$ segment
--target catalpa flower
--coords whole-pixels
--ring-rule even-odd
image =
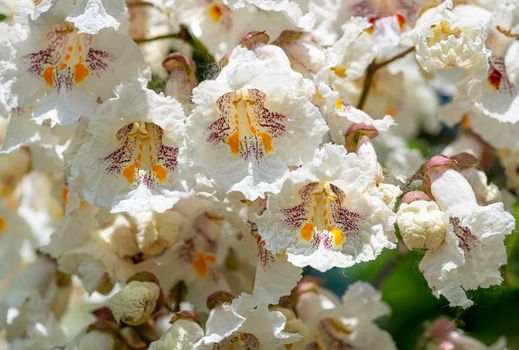
[[[466,297],[465,291],[499,284],[503,281],[499,270],[500,266],[506,263],[506,253],[503,241],[505,236],[511,233],[515,225],[512,215],[505,211],[502,203],[495,203],[483,206],[479,205],[474,192],[469,183],[462,174],[451,168],[451,161],[441,157],[435,157],[429,162],[427,173],[431,193],[439,209],[445,213],[445,223],[441,229],[443,219],[439,219],[437,209],[434,212],[436,227],[429,233],[445,235],[443,242],[438,245],[436,241],[426,253],[419,266],[435,296],[444,295],[449,301],[451,306],[460,306],[466,308],[474,303]],[[420,223],[427,223],[422,218]]]
[[[291,173],[279,194],[268,198],[267,208],[263,214],[254,219],[267,248],[274,253],[286,253],[290,262],[297,266],[311,266],[323,272],[333,267],[349,267],[359,262],[373,260],[379,255],[384,248],[395,248],[393,228],[394,215],[382,199],[375,184],[378,169],[372,167],[370,163],[353,154],[346,154],[342,147],[325,144],[322,149],[316,151],[314,159]]]
[[[428,72],[433,72],[440,69],[457,68],[476,71],[482,67],[485,67],[489,51],[485,48],[484,27],[490,13],[481,9],[481,11],[471,11],[471,6],[463,7],[457,10],[453,10],[452,0],[447,0],[436,7],[428,10],[420,16],[411,35],[416,47],[416,57],[421,66]]]
[[[314,90],[312,83],[291,69],[288,59],[280,48],[268,45],[258,47],[253,51],[239,47],[234,50],[229,59],[229,63],[225,66],[215,80],[206,80],[193,90],[193,97],[196,107],[188,122],[188,134],[192,152],[190,157],[196,165],[200,166],[208,177],[213,177],[226,192],[241,192],[249,201],[264,196],[266,192],[277,192],[290,166],[297,166],[310,159],[314,151],[318,147],[327,128],[317,108],[309,102]]]
[[[144,87],[145,81],[137,79],[128,84],[119,86],[115,91],[118,96],[105,102],[91,119],[87,130],[89,135],[85,136],[82,144],[72,164],[69,184],[72,190],[78,192],[89,203],[111,208],[113,212],[127,212],[131,214],[151,210],[162,212],[172,207],[186,191],[183,173],[185,164],[180,153],[184,146],[184,113],[179,103],[171,98],[160,95]]]
[[[239,297],[234,299],[221,293],[216,293],[208,298],[208,304],[211,299],[215,299],[215,307],[211,310],[206,325],[206,335],[200,340],[199,345],[213,345],[212,349],[234,349],[233,345],[241,344],[248,349],[284,349],[283,344],[293,343],[303,338],[298,334],[285,331],[286,318],[282,312],[269,310],[268,305],[277,304],[281,296],[288,295],[299,280],[301,276],[302,269],[294,266],[282,256],[274,256],[266,263],[259,254],[254,284],[253,294],[241,293]]]
[[[312,27],[314,19],[312,14],[304,14],[296,1],[285,0],[281,1],[229,0],[196,0],[187,2],[181,1],[168,3],[167,8],[173,13],[181,11],[182,15],[181,22],[188,26],[191,32],[204,43],[215,57],[220,58],[231,51],[242,36],[251,31],[266,31],[270,37],[276,37],[284,30],[308,30]]]
[[[159,280],[162,287],[166,290],[172,288],[179,282],[183,281],[187,287],[188,292],[186,298],[198,309],[205,309],[207,297],[215,291],[238,292],[250,286],[248,273],[256,264],[256,242],[250,233],[250,229],[239,215],[225,205],[213,200],[202,199],[197,197],[191,197],[182,200],[173,207],[172,211],[179,213],[183,218],[178,239],[160,255],[146,260],[136,266],[139,271],[148,271],[153,273]],[[178,268],[171,270],[170,261],[176,261]],[[228,259],[233,259],[235,267],[231,268],[227,265]]]
[[[305,289],[304,282],[297,287],[301,290],[296,306],[296,310],[300,318],[310,329],[313,339],[305,349],[397,349],[389,333],[379,328],[373,321],[390,313],[390,309],[382,300],[381,294],[369,284],[364,282],[357,282],[349,286],[341,301],[330,291],[316,287]]]
[[[128,36],[110,29],[104,29],[95,34],[84,33],[64,18],[66,14],[57,10],[43,14],[35,21],[29,21],[25,40],[15,40],[12,44],[17,51],[15,62],[17,71],[14,78],[9,104],[24,108],[33,107],[32,117],[41,124],[46,118],[61,124],[75,122],[81,115],[90,114],[94,111],[97,99],[105,100],[113,96],[113,88],[120,82],[129,80],[144,68],[144,62],[137,47]],[[10,76],[2,76],[3,81],[10,79]]]

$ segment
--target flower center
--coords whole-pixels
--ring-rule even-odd
[[[209,271],[209,265],[216,262],[216,256],[213,254],[208,253],[200,251],[195,253],[195,256],[193,262],[192,260],[192,265],[198,276],[202,278],[202,277],[206,277]]]
[[[79,34],[77,30],[71,24],[57,25],[47,34],[47,48],[43,50],[22,56],[28,67],[26,72],[41,77],[48,87],[60,89],[64,87],[68,90],[72,89],[74,85],[81,83],[94,72],[105,70],[108,66],[108,62],[111,58],[111,54],[105,51],[92,49],[93,36],[86,34]]]
[[[357,232],[358,228],[358,222],[360,215],[343,208],[343,202],[345,195],[338,187],[327,181],[322,181],[309,184],[303,187],[299,192],[302,203],[292,208],[283,209],[284,220],[287,225],[292,228],[299,231],[300,237],[307,241],[313,240],[313,244],[323,243],[327,247],[341,247],[344,241],[345,234]]]
[[[158,183],[162,183],[167,181],[169,173],[175,170],[177,164],[178,148],[166,146],[162,144],[163,130],[158,126],[152,123],[144,122],[135,122],[125,126],[118,131],[116,136],[119,141],[119,147],[113,152],[103,158],[102,161],[107,163],[105,170],[111,174],[121,174],[128,183],[135,186],[143,184],[150,188]]]
[[[453,35],[455,38],[459,38],[462,32],[458,27],[451,28],[449,23],[443,19],[439,24],[435,24],[431,26],[431,31],[432,29],[433,36],[427,39],[428,45],[431,46],[441,41],[447,40],[449,36]]]
[[[218,119],[209,126],[208,142],[215,144],[226,144],[230,151],[234,155],[239,155],[246,160],[252,157],[258,160],[262,158],[273,150],[273,139],[283,135],[285,131],[285,126],[281,123],[287,118],[284,115],[271,111],[264,106],[266,98],[266,95],[261,91],[257,89],[244,89],[246,88],[234,92],[230,92],[223,95],[217,100],[217,105],[219,110]]]

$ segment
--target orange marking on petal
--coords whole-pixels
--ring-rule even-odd
[[[493,68],[489,73],[487,78],[490,85],[497,90],[499,90],[500,85],[502,77],[502,75],[497,69]]]
[[[192,265],[199,277],[205,277],[208,273],[209,270],[208,265],[209,262],[213,263],[216,261],[216,257],[214,255],[205,253],[203,252],[197,252],[194,261],[193,259]]]
[[[68,54],[67,55],[66,54],[64,58],[65,60],[66,61],[67,61],[72,57]]]
[[[139,164],[140,163],[136,162],[132,164],[128,166],[127,166],[122,170],[122,174],[126,179],[129,183],[133,183],[135,179],[135,170],[138,168]]]
[[[402,13],[398,12],[395,15],[399,24],[400,31],[402,31],[404,27],[406,22],[406,18],[405,17]]]
[[[89,71],[87,67],[81,63],[79,63],[74,66],[74,81],[75,83],[79,83],[83,81],[89,74]]]
[[[258,134],[261,138],[263,142],[265,153],[269,153],[272,149],[272,137],[270,134],[263,132],[259,132]]]
[[[337,228],[331,227],[327,227],[327,229],[334,237],[334,242],[336,246],[341,246],[343,242],[344,236],[341,230]]]
[[[68,67],[68,65],[64,63],[61,63],[59,67],[60,69],[64,69]]]
[[[300,233],[303,238],[304,239],[308,241],[311,239],[314,229],[314,225],[310,223],[306,223],[300,231]]]
[[[72,51],[73,49],[73,47],[72,46],[68,46],[67,49],[68,51]]]
[[[66,185],[63,189],[62,194],[62,199],[64,204],[66,205],[68,202],[68,196],[69,190],[67,186]]]
[[[336,109],[341,110],[343,107],[343,103],[341,97],[339,97],[336,102],[335,107],[336,105]]]
[[[466,129],[470,128],[470,118],[469,116],[465,114],[462,119],[461,124],[462,127]]]
[[[388,106],[386,110],[386,114],[390,115],[390,116],[394,117],[396,113],[396,108],[393,106]]]
[[[5,219],[4,218],[0,216],[0,231],[3,231],[5,229],[6,225]]]
[[[239,132],[236,131],[229,135],[226,142],[230,147],[233,154],[238,154],[240,149],[239,144],[240,144],[239,137]]]
[[[211,4],[208,8],[208,12],[210,16],[210,17],[213,21],[218,22],[222,16],[223,15],[223,11],[222,10],[218,4]]]
[[[154,165],[153,165],[152,169],[155,174],[156,175],[160,182],[164,182],[166,180],[168,175],[168,171],[162,166],[158,164]]]
[[[49,66],[43,71],[42,76],[48,87],[53,87],[54,84],[53,81],[54,68],[53,66]]]

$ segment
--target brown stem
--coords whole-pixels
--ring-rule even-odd
[[[379,289],[385,280],[401,260],[407,255],[409,251],[404,247],[399,244],[397,247],[397,254],[393,257],[384,265],[382,269],[372,282],[372,284],[375,288]]]
[[[156,6],[152,3],[145,1],[130,1],[132,2],[127,2],[127,6],[130,7],[154,7]]]
[[[178,33],[167,33],[169,34],[159,35],[154,37],[146,38],[139,38],[133,39],[135,43],[140,44],[159,40],[168,39],[172,39],[174,38],[183,40],[182,34]]]
[[[403,57],[414,50],[414,46],[409,48],[393,57],[379,63],[373,62],[367,67],[365,80],[364,81],[363,87],[360,98],[358,103],[357,108],[362,109],[367,99],[373,79],[376,71],[394,61],[399,59]]]

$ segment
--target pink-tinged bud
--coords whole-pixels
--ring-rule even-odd
[[[402,198],[401,203],[406,203],[408,204],[414,201],[420,200],[425,201],[430,201],[432,200],[425,192],[421,191],[410,191],[412,192],[407,192]]]
[[[193,108],[191,101],[192,90],[195,88],[198,83],[195,73],[196,73],[196,68],[194,63],[191,58],[181,53],[176,52],[169,55],[163,60],[162,65],[170,74],[165,90],[166,95],[171,96],[178,100],[182,105],[188,114]]]
[[[284,51],[289,59],[293,69],[308,78],[312,77],[323,68],[326,58],[325,49],[315,41],[310,33],[290,30],[285,30],[280,35],[273,43]]]
[[[432,198],[434,198],[431,191],[431,183],[434,176],[437,176],[443,172],[448,169],[456,169],[456,161],[442,155],[434,156],[428,161],[423,164],[421,168],[424,175],[423,182],[423,187],[424,191]]]
[[[163,67],[169,72],[180,67],[185,70],[186,74],[190,75],[194,73],[195,69],[195,65],[191,58],[179,52],[174,52],[165,57],[162,63]]]
[[[294,297],[298,298],[301,295],[308,292],[317,292],[320,288],[320,284],[318,280],[314,278],[312,278],[306,277],[305,279],[298,283],[296,287],[294,288],[292,293]]]
[[[211,310],[217,306],[222,304],[229,303],[234,299],[234,297],[231,293],[224,291],[217,291],[208,296],[207,300],[206,305],[209,310]]]
[[[251,31],[242,36],[239,41],[240,46],[244,47],[251,50],[258,46],[264,45],[268,43],[270,41],[270,37],[267,35],[265,31]]]
[[[347,130],[345,134],[345,145],[348,152],[355,152],[357,148],[359,140],[362,136],[366,136],[371,139],[378,136],[378,132],[376,128],[372,125],[368,125],[363,123],[355,123],[350,126]]]
[[[446,318],[441,318],[435,321],[428,329],[426,333],[426,337],[430,339],[434,339],[438,340],[447,339],[453,330],[457,327],[454,322]]]
[[[194,311],[187,310],[183,310],[183,311],[176,312],[171,318],[169,322],[172,324],[178,320],[191,320],[197,323],[199,323],[198,317]]]

